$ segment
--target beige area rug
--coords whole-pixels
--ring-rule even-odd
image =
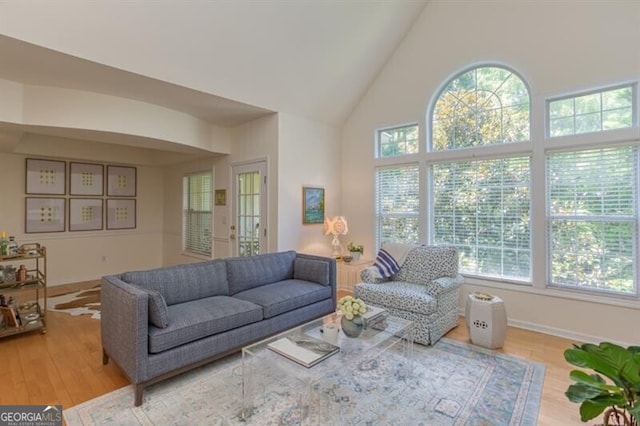
[[[73,316],[88,315],[95,319],[100,319],[100,285],[92,288],[63,294],[55,296],[49,297],[47,301],[47,310],[49,311],[65,313]]]

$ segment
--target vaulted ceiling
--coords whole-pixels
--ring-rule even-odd
[[[338,127],[343,123],[423,9],[428,0],[233,0],[148,1],[68,0],[53,2],[46,0],[0,0],[0,78],[28,84],[89,91],[147,102],[184,112],[216,125],[231,127],[272,111],[289,113]]]

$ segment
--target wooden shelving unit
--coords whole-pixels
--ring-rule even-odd
[[[12,296],[16,299],[17,316],[15,321],[11,321],[10,317],[13,312],[3,308],[0,318],[0,338],[12,335],[39,330],[43,333],[47,332],[46,324],[47,302],[46,257],[46,248],[37,243],[31,243],[20,246],[18,255],[4,256],[0,255],[0,263],[3,267],[10,266],[18,267],[23,264],[27,268],[25,280],[18,280],[17,275],[15,280],[8,280],[4,273],[0,280],[0,294],[4,296],[6,301]]]

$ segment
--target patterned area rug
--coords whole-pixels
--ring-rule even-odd
[[[100,318],[100,285],[89,289],[49,297],[47,301],[47,310],[50,311],[66,313],[73,316],[84,315],[89,315],[96,320]]]
[[[413,374],[409,377],[400,372],[406,360],[396,353],[386,353],[383,359],[377,358],[362,362],[357,370],[349,374],[338,371],[331,377],[327,377],[316,390],[322,394],[320,408],[295,405],[299,394],[275,383],[263,395],[262,403],[247,423],[240,420],[242,371],[240,355],[235,355],[150,387],[145,393],[142,407],[133,407],[133,387],[129,386],[62,411],[68,425],[116,424],[121,425],[197,424],[218,425],[254,424],[259,425],[317,424],[332,425],[536,425],[544,378],[544,365],[445,338],[432,347],[415,344]]]

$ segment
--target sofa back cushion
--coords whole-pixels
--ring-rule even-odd
[[[294,274],[293,278],[296,279],[318,283],[326,286],[330,285],[330,281],[329,262],[303,258],[296,258],[294,262]]]
[[[294,262],[296,255],[296,251],[288,251],[284,252],[271,253],[248,257],[231,258],[226,260],[229,289],[230,295],[263,285],[293,278]]]
[[[426,285],[437,278],[446,277],[455,278],[458,272],[458,253],[456,248],[452,246],[418,246],[410,251],[399,271],[391,279],[397,281],[402,281]]]
[[[229,287],[227,281],[226,263],[222,260],[212,260],[203,262],[160,268],[144,271],[125,272],[122,276],[123,281],[148,289],[160,292],[168,305],[172,305],[202,298],[221,295],[229,295]]]

